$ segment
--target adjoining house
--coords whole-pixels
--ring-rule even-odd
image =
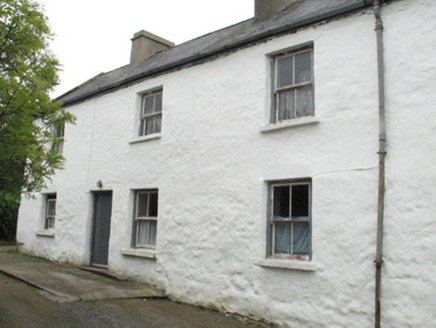
[[[62,130],[65,170],[58,172],[46,190],[22,201],[19,216],[17,238],[23,251],[54,260],[102,267],[126,277],[158,286],[174,299],[264,319],[288,327],[373,327],[433,327],[436,322],[436,264],[434,252],[436,241],[436,174],[433,165],[436,161],[436,54],[436,7],[433,0],[374,1],[366,0],[256,0],[256,17],[177,46],[146,31],[134,34],[130,64],[87,81],[58,99],[77,117],[77,123]]]

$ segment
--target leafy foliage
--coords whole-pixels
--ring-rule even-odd
[[[59,64],[48,49],[48,43],[51,39],[51,34],[45,17],[40,6],[32,0],[0,0],[0,143],[1,147],[0,158],[0,192],[18,195],[22,190],[29,191],[39,191],[44,187],[46,182],[54,173],[56,169],[62,168],[63,156],[57,152],[56,141],[53,137],[56,125],[66,122],[74,123],[74,117],[62,109],[59,103],[50,99],[49,92],[58,84],[58,74]],[[54,147],[51,146],[54,139]]]
[[[16,197],[10,194],[2,194],[0,191],[0,241],[13,242],[16,234],[17,218],[18,213],[19,201]]]

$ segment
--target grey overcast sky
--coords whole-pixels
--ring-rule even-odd
[[[60,74],[60,84],[51,96],[57,97],[77,86],[101,72],[106,72],[128,64],[130,59],[131,39],[135,33],[143,29],[175,43],[176,45],[225,27],[232,25],[252,17],[254,13],[254,0],[102,0],[35,0],[42,5],[52,31],[55,35],[50,47],[63,66]]]

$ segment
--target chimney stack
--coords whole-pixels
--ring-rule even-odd
[[[273,15],[278,13],[286,8],[293,3],[294,3],[300,0],[255,0],[255,18],[258,19],[262,19]]]
[[[131,51],[130,64],[134,64],[142,62],[159,52],[163,51],[175,46],[175,44],[169,41],[159,37],[151,33],[142,30],[136,33],[132,39],[132,46]]]

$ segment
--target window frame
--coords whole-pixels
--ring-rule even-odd
[[[301,178],[303,179],[281,180],[268,182],[268,193],[267,216],[267,258],[276,259],[283,259],[294,260],[311,261],[312,257],[312,194],[313,186],[311,178]],[[277,222],[290,222],[292,227],[297,223],[306,222],[308,223],[308,242],[309,242],[307,254],[296,254],[292,252],[294,243],[293,228],[290,238],[290,246],[291,250],[290,254],[275,253],[275,231]],[[292,218],[292,186],[297,186],[300,185],[308,185],[308,215],[304,220],[299,216],[297,220]],[[289,195],[289,219],[283,220],[278,220],[274,219],[274,187],[289,186],[290,190]]]
[[[55,228],[56,215],[57,207],[57,196],[56,192],[51,194],[46,194],[45,197],[45,209],[44,214],[45,212],[44,219],[44,229],[46,230],[50,230]],[[54,215],[51,213],[49,213],[50,205],[48,204],[53,204],[54,202]]]
[[[65,123],[63,122],[57,127],[56,131],[57,135],[57,150],[59,154],[63,154],[64,145],[65,137]]]
[[[278,124],[292,120],[310,117],[315,117],[315,101],[314,96],[315,92],[314,73],[314,51],[313,42],[309,42],[289,49],[270,54],[269,53],[271,70],[271,101],[270,120],[270,124]],[[310,81],[299,83],[295,83],[295,76],[296,72],[295,67],[295,56],[306,52],[310,52],[310,68],[311,70]],[[292,65],[293,83],[291,84],[280,87],[278,86],[279,74],[278,70],[279,70],[278,60],[293,56]],[[297,90],[301,89],[308,86],[311,86],[311,97],[312,107],[307,115],[297,115],[297,102],[298,97],[296,96]],[[294,90],[293,103],[293,112],[291,117],[280,120],[280,116],[279,109],[280,111],[279,97],[280,93],[290,90]]]
[[[160,134],[162,131],[163,106],[163,88],[154,89],[140,94],[141,97],[139,114],[140,118],[138,137],[147,137],[147,136]],[[153,121],[153,128],[151,132],[147,132],[146,127],[147,129],[147,119],[158,117],[160,117],[160,130],[156,132],[156,120]],[[153,109],[152,113],[146,113],[146,99],[152,97],[153,97]],[[159,111],[155,111],[156,101],[156,95],[160,95],[160,106]]]
[[[155,249],[157,241],[157,229],[159,210],[159,189],[141,189],[134,191],[134,210],[133,217],[132,238],[131,247],[137,249]],[[150,194],[157,194],[156,206],[157,216],[138,216],[139,200],[139,194],[148,194],[147,201],[147,213],[150,209]],[[143,222],[152,222],[156,222],[156,226],[154,239],[155,243],[153,244],[143,244],[139,243],[139,225]],[[148,235],[147,239],[150,240],[150,233],[152,229],[148,228]]]
[[[65,122],[59,122],[54,125],[53,134],[52,145],[52,149],[55,149],[58,154],[63,154],[64,145],[65,137]]]

